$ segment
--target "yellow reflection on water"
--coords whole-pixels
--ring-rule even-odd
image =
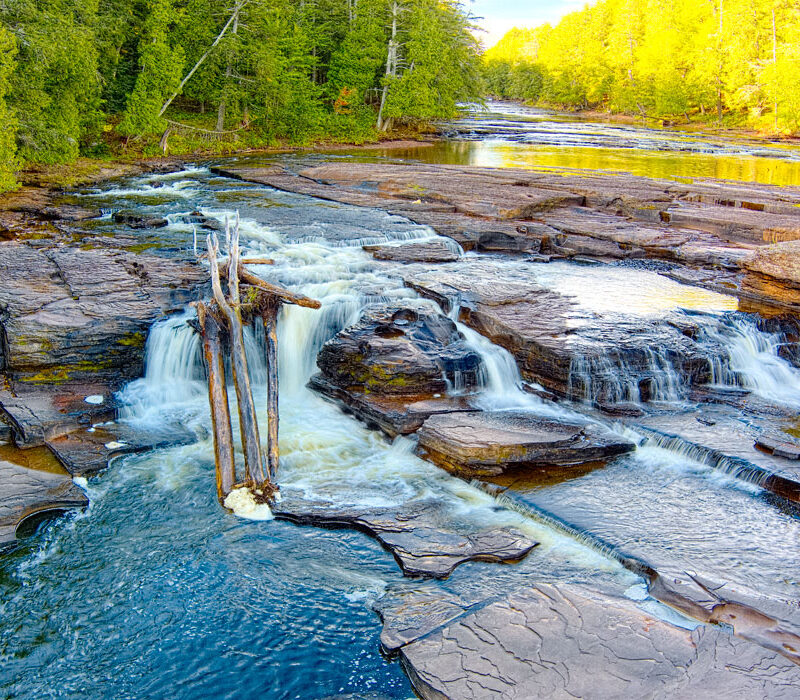
[[[538,170],[596,170],[612,173],[628,173],[641,176],[679,180],[701,177],[742,181],[785,186],[800,185],[800,162],[767,157],[650,150],[560,146],[540,146],[508,141],[442,141],[431,146],[412,149],[387,149],[382,152],[385,156],[407,158],[432,163],[502,168],[524,168]]]
[[[602,314],[617,312],[639,315],[658,315],[679,309],[716,313],[738,310],[738,298],[699,288],[687,286],[652,271],[607,265],[580,267],[566,263],[558,262],[545,265],[531,267],[532,274],[538,284],[570,297],[584,310]],[[576,325],[581,325],[584,319],[579,314]]]

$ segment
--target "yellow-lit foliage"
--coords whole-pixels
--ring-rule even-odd
[[[796,0],[601,0],[567,16],[555,28],[548,25],[532,29],[513,29],[494,47],[484,54],[485,74],[490,94],[574,108],[597,108],[656,117],[700,115],[787,133],[800,132],[800,2]]]

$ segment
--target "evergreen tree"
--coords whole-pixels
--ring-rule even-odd
[[[171,0],[150,0],[147,17],[144,23],[143,32],[138,48],[140,71],[132,91],[128,98],[125,112],[119,127],[120,133],[129,136],[137,136],[155,133],[164,129],[165,123],[161,116],[161,109],[165,101],[180,83],[183,64],[183,50],[180,46],[171,47],[169,38],[171,29],[175,26],[176,14]]]
[[[55,0],[46,3],[33,0],[13,0],[0,5],[0,20],[16,38],[19,52],[15,69],[11,76],[7,101],[14,110],[19,122],[17,136],[19,154],[25,161],[44,162],[65,162],[77,157],[82,139],[86,133],[97,126],[101,117],[95,31],[97,12],[97,0]]]

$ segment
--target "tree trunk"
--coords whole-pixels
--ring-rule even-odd
[[[209,260],[211,268],[214,297],[229,325],[233,376],[240,420],[240,431],[245,461],[245,479],[258,488],[268,482],[260,446],[260,439],[246,356],[239,295],[239,278],[237,272],[239,265],[238,225],[233,230],[229,246],[230,258],[228,277],[230,296],[230,304],[225,298],[222,292],[217,258],[219,250],[215,237],[209,235]]]
[[[248,0],[239,0],[231,16],[221,30],[210,47],[198,60],[186,76],[182,80],[178,87],[168,99],[163,104],[159,112],[159,116],[162,116],[174,100],[181,92],[188,81],[210,54],[212,50],[216,47],[230,27],[238,18],[239,11],[247,4]]]
[[[267,461],[270,480],[274,482],[277,477],[279,462],[279,387],[277,325],[280,303],[276,301],[263,312],[263,319],[267,349],[267,387],[268,445]]]
[[[217,493],[221,504],[233,488],[236,480],[235,471],[235,456],[222,348],[222,327],[219,319],[201,302],[197,307],[199,324],[202,332],[204,353],[208,374],[208,387],[215,455]]]
[[[397,45],[396,41],[397,29],[398,5],[397,0],[392,3],[392,23],[391,36],[388,44],[387,53],[387,58],[385,74],[385,80],[383,88],[377,121],[377,129],[380,131],[386,131],[391,125],[391,119],[384,120],[383,115],[390,79],[396,76],[397,62]]]

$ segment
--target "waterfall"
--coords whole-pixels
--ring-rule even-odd
[[[645,348],[642,356],[628,361],[622,356],[594,356],[576,355],[571,360],[568,383],[568,395],[571,399],[594,404],[607,404],[657,402],[677,402],[686,396],[685,382],[665,352],[661,349]]]
[[[119,418],[154,433],[162,433],[177,425],[194,430],[203,430],[208,409],[206,375],[200,336],[190,324],[196,317],[193,311],[187,311],[155,323],[151,328],[146,344],[144,377],[130,383],[117,395],[120,402]],[[245,328],[245,343],[251,380],[254,385],[266,384],[265,345],[263,328]]]
[[[120,419],[146,423],[154,428],[158,427],[162,417],[172,409],[196,403],[198,399],[206,397],[205,373],[199,336],[189,323],[194,317],[193,313],[185,312],[154,324],[150,331],[146,345],[144,377],[128,384],[117,396],[123,404],[119,411]]]
[[[779,351],[786,339],[779,333],[768,333],[758,329],[754,321],[738,316],[731,316],[722,323],[706,324],[703,329],[708,338],[719,346],[720,352],[710,360],[712,383],[719,386],[744,388],[769,401],[794,407],[800,407],[800,371],[780,356]]]
[[[364,300],[352,296],[338,295],[324,299],[322,308],[318,310],[309,309],[296,306],[287,306],[282,309],[279,325],[279,380],[282,394],[296,394],[304,390],[306,383],[316,370],[316,360],[322,345],[343,329],[357,321],[365,304]]]

